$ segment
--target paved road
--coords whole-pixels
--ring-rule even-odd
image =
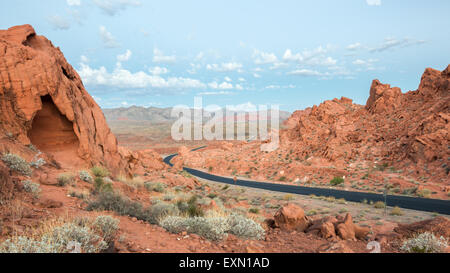
[[[356,202],[360,202],[365,199],[369,201],[384,201],[384,195],[380,194],[350,191],[322,188],[317,188],[280,184],[243,180],[237,180],[236,185],[241,186],[268,190],[273,191],[304,195],[309,195],[313,194],[317,196],[332,196],[338,199],[343,198],[348,201]],[[422,198],[394,195],[387,195],[386,199],[388,206],[397,206],[403,208],[416,210],[420,211],[435,212],[442,214],[450,215],[450,201],[434,199]],[[200,178],[222,183],[234,185],[234,180],[230,178],[214,175],[198,170],[184,167],[184,170],[191,174]],[[172,166],[171,160],[178,154],[175,154],[165,157],[164,162],[169,165]],[[193,150],[198,150],[205,147],[200,147]]]

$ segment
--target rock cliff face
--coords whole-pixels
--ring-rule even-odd
[[[31,25],[23,25],[0,31],[0,132],[9,135],[24,145],[32,144],[43,152],[54,153],[56,159],[78,161],[90,165],[99,164],[104,165],[113,171],[129,167],[119,152],[116,139],[109,129],[101,109],[85,89],[80,77],[70,64],[66,60],[62,52],[43,36],[38,36]]]
[[[353,104],[351,100],[345,98],[326,101],[318,106],[314,106],[308,114],[293,116],[290,122],[297,125],[285,133],[291,145],[303,156],[320,156],[332,160],[344,159],[351,160],[356,159],[381,160],[398,163],[408,160],[422,168],[435,168],[434,173],[444,177],[448,175],[450,133],[450,66],[441,72],[430,68],[425,70],[418,89],[403,94],[399,88],[374,80],[370,90],[370,94],[365,107]]]

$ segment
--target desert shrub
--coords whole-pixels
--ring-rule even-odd
[[[0,253],[55,253],[53,246],[45,242],[39,241],[23,236],[20,236],[15,238],[7,240],[0,244]]]
[[[199,217],[185,218],[177,216],[170,216],[163,219],[159,224],[168,231],[174,233],[179,233],[185,231],[189,233],[193,233],[203,237],[209,240],[216,241],[224,239],[227,236],[226,231],[228,230],[228,226],[226,218],[220,217],[209,218]]]
[[[94,180],[94,189],[95,193],[109,192],[113,192],[113,188],[112,183],[105,182],[103,177],[96,177]]]
[[[345,180],[344,179],[343,177],[334,177],[330,182],[330,183],[332,186],[336,186],[340,184],[343,184]]]
[[[374,208],[380,209],[385,208],[385,203],[381,201],[376,201],[378,202],[375,202],[373,206],[374,206]]]
[[[403,211],[398,207],[397,206],[395,207],[391,210],[390,215],[399,216],[403,215]]]
[[[242,215],[236,214],[231,214],[227,219],[228,233],[244,238],[249,239],[255,239],[260,240],[264,238],[265,232],[263,228],[259,224],[252,220]]]
[[[24,175],[29,176],[32,174],[32,169],[31,169],[29,164],[21,157],[15,154],[7,153],[2,156],[1,159],[11,170],[18,172]]]
[[[45,234],[42,239],[42,241],[47,242],[51,242],[52,246],[56,249],[58,253],[65,252],[69,243],[72,242],[77,242],[81,244],[81,248],[84,253],[95,253],[103,251],[107,248],[107,244],[87,226],[81,226],[74,223],[68,223],[60,227],[56,227],[51,234]]]
[[[53,227],[47,232],[36,238],[28,238],[23,236],[15,237],[7,240],[0,244],[0,253],[66,253],[72,250],[68,248],[71,242],[78,242],[81,246],[81,251],[84,253],[93,253],[100,252],[106,249],[107,245],[105,241],[99,236],[88,226],[73,222],[71,223],[67,223],[61,226]]]
[[[144,187],[144,180],[142,178],[138,177],[134,177],[131,179],[127,179],[120,181],[123,183],[129,185],[129,186],[134,188],[139,189],[143,187]]]
[[[38,198],[41,191],[40,184],[35,183],[29,180],[24,180],[26,181],[22,181],[22,185],[23,185],[25,191],[32,194],[35,198]]]
[[[422,190],[417,190],[416,194],[420,197],[427,198],[429,198],[430,197],[432,193],[431,190],[427,189],[420,189]]]
[[[258,214],[260,210],[258,209],[260,208],[250,208],[249,211],[251,213]]]
[[[63,187],[67,185],[71,185],[75,182],[75,178],[72,174],[64,173],[65,174],[60,174],[57,179],[58,183],[59,186]]]
[[[439,253],[444,252],[448,245],[447,240],[443,237],[437,238],[434,234],[427,232],[416,235],[415,237],[414,237],[403,242],[401,249],[403,252],[412,253]]]
[[[36,160],[31,162],[30,165],[32,167],[36,169],[38,169],[47,163],[46,162],[44,159],[40,158]]]
[[[283,196],[283,200],[287,201],[291,201],[291,200],[295,199],[293,195],[291,194],[286,194]]]
[[[188,228],[187,223],[187,219],[182,217],[176,216],[168,216],[160,221],[160,225],[169,232],[176,234],[178,234],[184,231],[187,231]]]
[[[143,209],[141,203],[132,201],[126,197],[118,193],[110,192],[103,192],[98,195],[96,199],[88,203],[87,210],[90,211],[96,210],[99,211],[113,211],[121,215],[127,215],[133,217],[135,217],[140,220],[145,220],[143,213]]]
[[[157,224],[161,221],[160,220],[169,215],[177,215],[179,212],[178,208],[176,205],[164,202],[160,202],[144,210],[145,220],[152,224]]]
[[[152,182],[145,182],[144,184],[145,188],[149,191],[153,191],[162,193],[166,191],[165,190],[167,186],[166,184],[157,182],[156,183]]]
[[[283,176],[279,178],[279,181],[283,182],[287,180],[288,179],[284,176]]]
[[[197,196],[192,196],[188,201],[180,200],[178,200],[176,204],[178,209],[180,213],[189,217],[194,217],[198,216],[200,217],[205,215],[203,208],[199,205]]]
[[[107,177],[109,175],[109,171],[104,167],[102,166],[95,166],[91,168],[91,170],[92,174],[96,177],[102,177],[100,178]]]
[[[92,176],[90,175],[88,171],[82,171],[78,172],[78,177],[80,177],[80,180],[85,182],[92,183]]]
[[[94,226],[99,229],[105,241],[109,243],[113,241],[116,235],[119,228],[118,224],[119,225],[120,221],[110,216],[103,216],[101,215],[96,218],[94,222]]]

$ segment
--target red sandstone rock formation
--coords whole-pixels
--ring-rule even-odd
[[[288,204],[278,210],[274,217],[275,226],[287,230],[295,230],[301,232],[305,231],[308,227],[310,225],[310,221],[303,211],[303,209],[293,204]]]
[[[43,152],[53,154],[57,161],[61,161],[71,166],[79,164],[90,165],[103,165],[109,168],[113,173],[124,172],[130,174],[134,166],[143,167],[135,161],[146,156],[145,154],[129,154],[125,151],[121,154],[118,149],[117,140],[110,130],[107,124],[101,109],[85,89],[80,77],[70,64],[66,60],[62,52],[43,36],[38,36],[30,25],[23,25],[0,31],[0,132],[14,137],[19,143],[26,145],[31,143]]]

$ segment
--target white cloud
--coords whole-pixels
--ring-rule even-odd
[[[68,0],[66,1],[69,6],[80,6],[81,4],[81,0]]]
[[[132,6],[136,7],[141,5],[141,2],[136,0],[93,0],[94,4],[98,7],[105,13],[108,15],[112,16],[116,15],[119,11],[124,10],[128,7]]]
[[[380,6],[381,4],[381,0],[366,0],[366,3],[370,6]]]
[[[250,102],[247,102],[247,103],[236,105],[227,105],[226,109],[230,111],[239,112],[245,112],[256,111],[257,109],[256,105]]]
[[[89,58],[84,55],[81,55],[80,58],[82,63],[89,63]]]
[[[257,74],[258,73],[253,73],[253,77],[256,78],[261,78],[261,75]]]
[[[241,78],[238,79],[238,81],[243,82],[247,81],[245,79],[241,77]]]
[[[272,53],[268,53],[258,50],[255,49],[252,56],[254,60],[255,64],[269,64],[278,62],[278,59],[276,55]]]
[[[219,84],[216,82],[212,82],[208,84],[208,88],[209,87],[213,89],[221,89],[219,90],[233,89],[233,85],[232,84],[227,82],[222,82],[224,83]]]
[[[117,56],[117,60],[120,62],[124,62],[128,61],[131,57],[132,56],[132,52],[128,49],[125,54],[119,55]]]
[[[352,63],[356,65],[362,65],[366,64],[366,61],[359,59],[356,60],[352,62]]]
[[[93,68],[86,64],[81,63],[81,67],[78,72],[83,81],[87,85],[93,85],[104,86],[127,89],[136,88],[134,89],[147,88],[174,88],[178,89],[191,88],[206,88],[206,85],[200,81],[196,79],[177,77],[164,78],[157,75],[151,75],[141,71],[134,73],[122,68],[119,63],[117,67],[112,72],[108,72],[104,66],[97,69]]]
[[[55,16],[49,16],[47,19],[48,22],[52,25],[54,29],[61,30],[66,30],[70,28],[70,24],[64,17],[57,15],[53,15]]]
[[[218,72],[225,72],[236,71],[241,72],[242,70],[243,65],[240,63],[232,62],[228,62],[230,63],[214,64],[209,64],[206,66],[207,70],[210,70]]]
[[[114,48],[119,47],[119,45],[115,38],[111,33],[107,31],[106,27],[102,26],[99,27],[100,37],[104,46],[108,48]]]
[[[223,79],[228,82],[232,82],[232,79],[229,77],[227,76]]]
[[[196,94],[199,96],[206,95],[204,96],[213,95],[230,95],[234,93],[227,91],[210,91],[206,92],[201,92]]]
[[[203,59],[205,55],[203,52],[199,52],[195,58],[196,61],[199,61]]]
[[[356,42],[356,43],[348,45],[347,48],[347,50],[354,51],[355,51],[362,48],[362,44],[358,42]]]
[[[390,38],[386,38],[382,44],[374,48],[370,48],[370,52],[382,52],[391,49],[399,48],[403,48],[415,45],[417,45],[425,43],[425,41],[423,40],[416,40],[408,38],[400,39]]]
[[[170,55],[172,56],[165,56],[163,52],[157,48],[154,48],[153,53],[154,53],[153,62],[158,63],[172,63],[176,61],[176,56]]]
[[[295,70],[288,73],[288,75],[306,76],[319,76],[323,75],[323,74],[319,72],[314,70],[304,69],[298,69],[300,70]]]
[[[149,69],[149,72],[153,75],[161,75],[166,74],[170,71],[167,68],[163,67],[155,66],[157,67],[153,67]]]
[[[300,64],[311,65],[329,66],[334,65],[338,62],[331,57],[324,56],[330,50],[330,46],[324,47],[320,46],[311,50],[305,50],[299,53],[293,53],[291,49],[286,50],[283,56],[283,60],[286,62],[295,62]]]

